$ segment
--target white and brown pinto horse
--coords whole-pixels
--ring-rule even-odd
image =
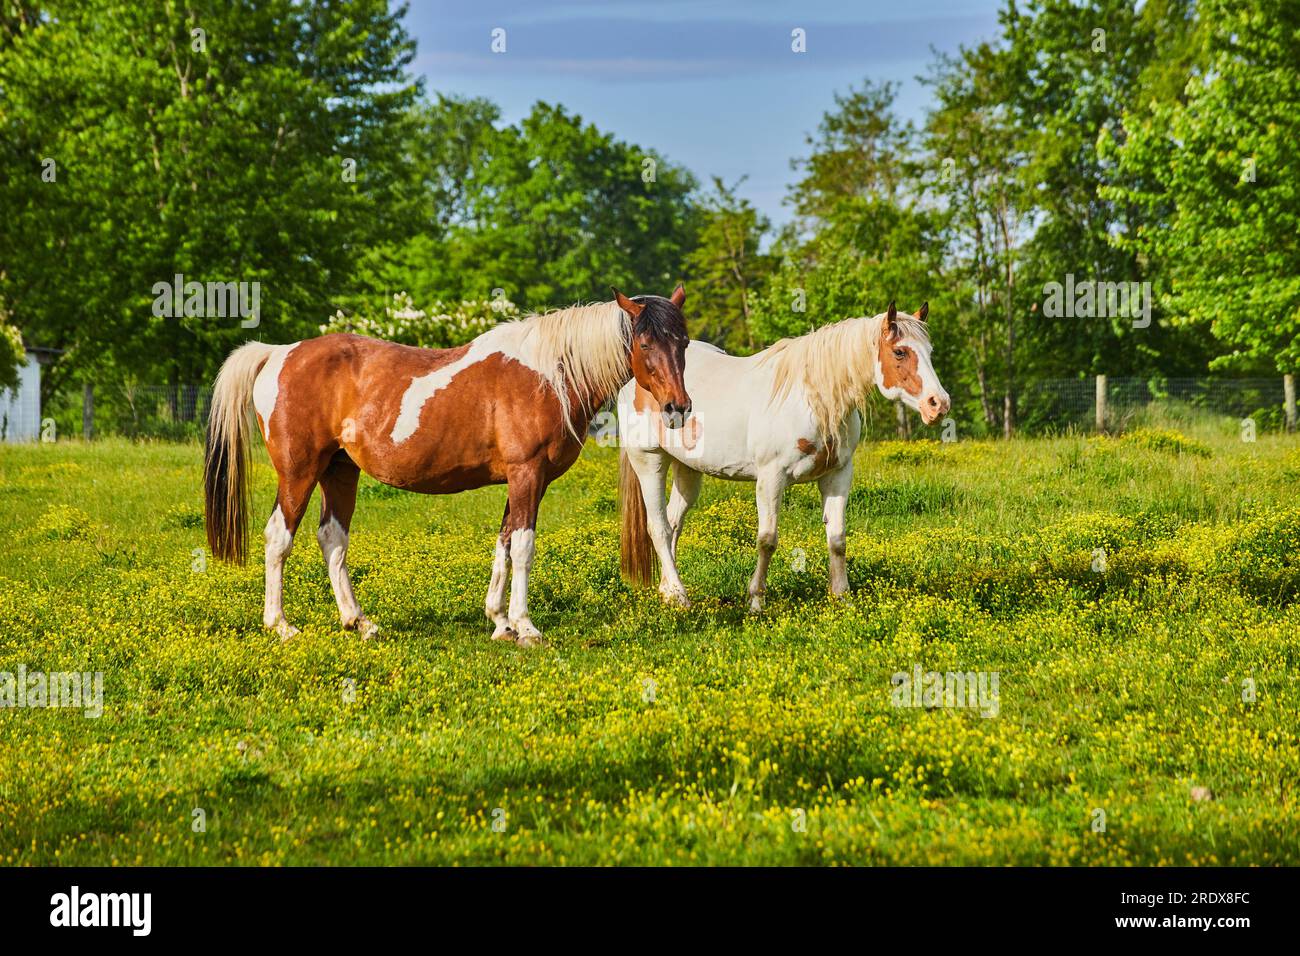
[[[951,401],[932,370],[926,304],[913,316],[899,315],[891,302],[887,312],[873,317],[852,318],[776,344],[750,357],[732,356],[707,343],[692,341],[687,350],[686,386],[693,400],[693,414],[682,429],[670,433],[659,425],[659,403],[653,394],[630,382],[619,394],[618,409],[621,452],[622,570],[633,583],[649,584],[657,561],[662,569],[659,591],[667,602],[690,606],[674,561],[685,514],[699,496],[702,475],[756,482],[758,559],[748,590],[751,610],[761,611],[768,566],[777,543],[778,512],[785,488],[792,483],[818,481],[829,553],[831,594],[839,596],[848,591],[845,545],[845,510],[852,483],[853,456],[861,434],[860,408],[874,385],[889,400],[900,400],[918,411],[928,425],[947,413]],[[665,503],[665,478],[672,465],[671,499]]]
[[[205,514],[208,542],[216,558],[243,563],[247,553],[251,452],[250,403],[279,480],[275,506],[265,532],[265,625],[287,639],[298,632],[283,615],[282,568],[315,487],[321,487],[320,541],[343,626],[368,637],[378,629],[360,610],[346,567],[349,532],[361,470],[390,486],[436,495],[505,482],[508,494],[485,605],[496,638],[532,647],[542,636],[528,616],[527,593],[539,503],[546,488],[578,459],[592,415],[630,379],[654,398],[666,428],[680,427],[691,406],[682,379],[687,336],[681,308],[686,294],[679,285],[670,298],[617,296],[613,302],[571,308],[498,325],[464,346],[447,349],[416,348],[349,334],[327,335],[289,345],[246,344],[230,354],[216,378],[205,455]],[[508,604],[505,589],[513,566]]]

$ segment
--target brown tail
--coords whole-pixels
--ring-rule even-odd
[[[639,480],[625,451],[620,451],[619,472],[619,504],[621,516],[621,567],[624,577],[633,584],[643,586],[652,584],[658,567],[657,557],[653,549],[648,529],[647,514]]]
[[[204,480],[205,502],[205,523],[208,543],[214,558],[243,565],[247,558],[248,516],[251,504],[251,425],[249,409],[255,378],[274,347],[260,343],[246,343],[229,356],[218,374],[213,392],[205,445]]]

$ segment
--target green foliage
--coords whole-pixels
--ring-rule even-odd
[[[692,336],[713,343],[730,351],[753,351],[755,346],[753,318],[758,299],[773,265],[771,257],[759,253],[761,239],[770,226],[768,220],[756,211],[750,203],[736,194],[737,185],[729,187],[715,176],[713,192],[700,201],[701,222],[696,246],[686,258],[686,272],[689,284],[689,314],[700,317]]]
[[[1202,442],[1188,437],[1172,429],[1139,428],[1121,435],[1118,441],[1157,451],[1161,451],[1181,455],[1185,454],[1205,458],[1211,457],[1212,450]],[[1099,437],[1091,440],[1104,443],[1110,439]]]
[[[0,20],[0,205],[7,221],[0,235],[0,297],[32,343],[66,349],[60,362],[46,371],[47,395],[69,380],[113,371],[188,383],[202,381],[229,348],[249,335],[236,318],[164,318],[153,315],[154,285],[181,273],[188,281],[261,282],[261,324],[253,335],[292,340],[312,328],[334,295],[346,288],[356,250],[384,231],[391,128],[417,91],[404,72],[414,48],[387,0],[344,0],[326,5],[264,0],[253,7],[218,3],[149,5],[106,0],[51,0],[22,6],[32,14]],[[346,177],[347,160],[356,161],[355,182]]]
[[[0,311],[0,392],[9,389],[16,389],[19,383],[19,368],[27,361],[22,336],[18,328],[3,321],[4,313]]]
[[[1294,145],[1300,137],[1300,8],[1286,0],[1246,4],[1212,0],[1198,4],[1197,28],[1202,67],[1188,81],[1184,99],[1160,103],[1138,123],[1129,118],[1130,136],[1111,150],[1129,179],[1104,195],[1165,215],[1127,238],[1129,246],[1163,262],[1174,277],[1163,300],[1175,321],[1209,328],[1227,351],[1215,364],[1238,368],[1264,365],[1286,373],[1300,368],[1300,164]]]
[[[695,236],[696,220],[690,198],[695,183],[690,174],[650,149],[621,141],[560,108],[539,102],[519,124],[497,127],[497,109],[482,101],[441,98],[412,116],[413,130],[402,157],[413,183],[434,185],[418,201],[433,204],[437,221],[426,229],[376,247],[362,260],[359,281],[368,294],[388,295],[404,289],[419,303],[491,300],[503,296],[528,311],[608,298],[611,283],[634,293],[668,294],[678,278]]]

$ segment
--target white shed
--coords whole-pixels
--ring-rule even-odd
[[[0,440],[7,442],[34,441],[39,439],[41,427],[41,364],[38,351],[28,347],[26,351],[26,362],[19,368],[20,381],[16,392],[7,388],[0,392]]]

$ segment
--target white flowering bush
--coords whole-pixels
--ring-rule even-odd
[[[398,292],[382,310],[373,312],[365,308],[346,316],[340,309],[321,329],[322,333],[351,332],[406,344],[432,348],[444,348],[466,343],[500,322],[517,318],[521,315],[516,304],[503,298],[488,300],[469,300],[451,304],[435,302],[425,308],[418,308],[411,296],[405,292]]]

